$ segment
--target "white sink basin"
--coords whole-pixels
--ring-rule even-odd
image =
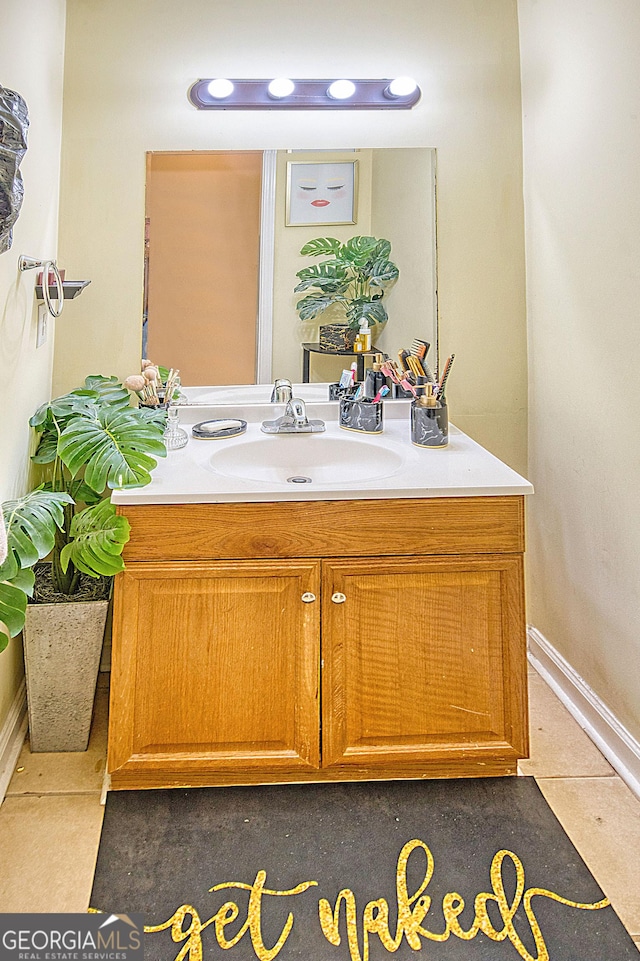
[[[207,462],[207,467],[215,472],[226,476],[250,481],[298,485],[359,483],[391,476],[402,468],[405,458],[394,448],[355,437],[334,437],[323,434],[303,434],[299,435],[272,435],[244,441],[214,452]]]

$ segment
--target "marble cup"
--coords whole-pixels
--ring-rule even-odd
[[[339,426],[344,429],[372,433],[381,433],[383,429],[383,406],[382,402],[373,403],[341,397],[339,411]]]
[[[434,407],[424,407],[414,401],[411,406],[411,439],[413,444],[420,447],[434,449],[446,447],[448,443],[448,412],[447,405],[439,403]]]

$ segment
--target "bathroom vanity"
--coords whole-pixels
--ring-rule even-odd
[[[396,401],[385,409],[385,433],[375,437],[350,436],[337,429],[335,405],[314,405],[314,416],[325,416],[327,433],[302,437],[261,436],[260,421],[274,409],[256,407],[245,435],[225,441],[193,441],[160,463],[148,488],[113,494],[119,510],[131,522],[131,538],[124,551],[126,569],[115,582],[108,772],[112,789],[366,779],[485,776],[515,774],[517,761],[528,754],[524,588],[523,584],[524,498],[532,486],[454,427],[446,450],[419,450],[409,444],[407,405]],[[181,410],[183,426],[202,418],[202,409]],[[287,483],[288,472],[309,478],[308,483]]]

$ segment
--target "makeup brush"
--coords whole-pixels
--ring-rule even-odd
[[[408,369],[406,360],[409,356],[409,351],[405,350],[406,349],[401,349],[398,353],[398,358],[401,369],[404,371]]]
[[[164,396],[165,403],[170,403],[172,398],[176,380],[179,371],[175,370],[172,367],[169,371],[165,385]]]
[[[407,358],[407,363],[410,369],[416,377],[421,377],[425,375],[425,373],[423,365],[418,357],[414,355],[409,355]]]

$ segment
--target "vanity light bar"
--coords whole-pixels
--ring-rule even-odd
[[[289,93],[284,92],[289,88],[284,78],[273,79],[238,79],[216,78],[200,79],[191,86],[188,93],[189,100],[197,109],[242,109],[249,110],[272,109],[293,109],[302,110],[325,109],[339,110],[352,109],[410,109],[420,100],[421,90],[415,82],[406,78],[386,79],[320,80],[298,79],[288,81],[294,86]]]

